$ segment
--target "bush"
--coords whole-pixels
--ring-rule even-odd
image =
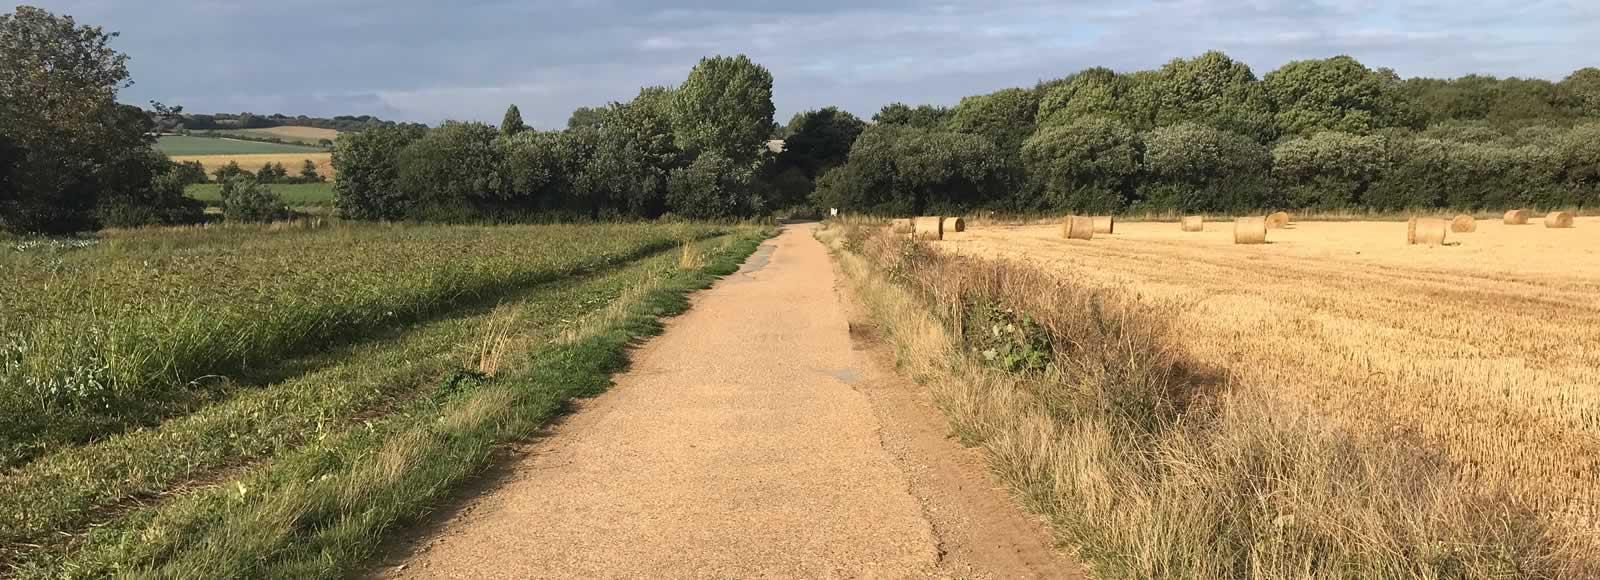
[[[187,161],[178,164],[174,170],[178,180],[185,185],[200,184],[208,183],[210,179],[202,163],[198,161]]]
[[[221,194],[224,217],[230,221],[255,222],[268,222],[288,219],[292,214],[279,196],[269,188],[252,179],[245,177],[236,177],[222,184]]]
[[[199,223],[204,219],[204,202],[186,196],[186,176],[177,170],[154,177],[149,189],[128,195],[116,196],[102,202],[96,210],[96,216],[102,227],[128,228],[158,225],[181,225]]]
[[[218,168],[213,172],[216,182],[225,184],[234,179],[240,177],[254,178],[255,174],[243,169],[236,161],[231,161],[227,164]]]

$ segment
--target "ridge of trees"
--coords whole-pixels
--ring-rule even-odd
[[[1175,59],[1156,70],[1122,73],[1098,67],[1034,85],[967,97],[953,108],[896,103],[885,106],[854,142],[844,164],[816,178],[815,204],[869,213],[954,213],[978,209],[1109,213],[1127,211],[1241,212],[1273,208],[1398,210],[1416,208],[1595,207],[1600,198],[1600,69],[1586,67],[1561,81],[1473,76],[1445,80],[1420,78],[1401,80],[1391,69],[1371,69],[1349,56],[1293,61],[1258,78],[1248,66],[1214,50],[1190,59]]]

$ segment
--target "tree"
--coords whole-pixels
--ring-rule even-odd
[[[781,166],[798,168],[807,178],[814,178],[824,171],[847,161],[852,145],[866,127],[866,123],[850,113],[834,107],[825,108],[797,113],[786,126],[788,135],[784,143],[784,150],[779,156]]]
[[[396,185],[408,205],[407,217],[415,219],[440,219],[451,221],[471,217],[486,205],[507,199],[501,185],[499,159],[495,144],[499,132],[493,127],[482,123],[450,121],[430,131],[404,148],[399,155]]]
[[[176,165],[172,172],[176,175],[178,180],[186,186],[193,184],[201,184],[209,182],[209,177],[203,165],[200,161],[186,161]]]
[[[502,135],[510,136],[527,130],[528,128],[524,122],[519,109],[514,103],[508,107],[499,129]]]
[[[79,26],[72,18],[56,16],[38,8],[21,6],[13,13],[0,15],[0,133],[9,144],[13,159],[8,188],[0,191],[0,228],[23,232],[60,234],[95,228],[93,211],[103,196],[116,195],[119,188],[147,186],[156,175],[141,176],[136,184],[117,184],[106,175],[125,160],[143,155],[153,144],[151,118],[141,109],[116,103],[117,91],[129,85],[126,56],[108,46],[114,35],[94,26]]]
[[[1147,127],[1153,123],[1154,103],[1141,103],[1132,98],[1137,82],[1133,76],[1119,74],[1107,68],[1098,67],[1083,70],[1064,79],[1041,84],[1036,90],[1039,94],[1039,103],[1036,117],[1039,125],[1065,125],[1086,117],[1101,116],[1114,118],[1134,128]]]
[[[765,144],[772,125],[775,108],[772,101],[772,75],[767,69],[753,62],[743,55],[732,57],[710,57],[700,60],[673,96],[672,116],[674,129],[679,147],[695,155],[701,152],[716,152],[740,165],[748,164],[765,151]]]
[[[302,181],[306,183],[320,183],[325,181],[325,177],[319,174],[316,164],[311,159],[305,159],[303,163],[299,176]]]
[[[1289,134],[1309,134],[1324,130],[1363,134],[1387,127],[1420,129],[1425,121],[1424,116],[1402,90],[1399,79],[1388,69],[1372,71],[1350,56],[1338,56],[1329,59],[1294,61],[1268,74],[1263,81],[1268,95],[1276,106],[1276,117],[1280,129]]]
[[[1250,137],[1193,122],[1185,122],[1152,130],[1143,136],[1144,156],[1143,204],[1155,208],[1174,209],[1190,212],[1262,209],[1269,207],[1268,181],[1273,159],[1271,152]]]
[[[584,128],[594,128],[599,126],[604,115],[605,110],[604,107],[578,107],[570,116],[567,125],[568,130]]]
[[[99,196],[93,217],[100,226],[126,228],[154,225],[172,225],[196,223],[203,219],[204,204],[187,196],[185,190],[187,184],[182,166],[172,162],[162,153],[153,149],[144,149],[140,154],[123,157],[101,169],[100,173],[106,183],[103,187],[113,194]],[[199,175],[205,176],[202,168]]]
[[[1559,87],[1566,92],[1578,114],[1593,117],[1600,117],[1600,68],[1592,67],[1587,67],[1576,71],[1561,81]]]
[[[815,200],[820,207],[836,207],[858,212],[905,215],[936,211],[956,212],[1004,203],[1005,165],[994,144],[984,136],[892,125],[874,125],[864,131],[852,147],[848,163],[825,173],[818,179]]]
[[[1039,109],[1038,97],[1032,90],[1011,88],[984,95],[963,98],[958,106],[954,108],[948,122],[950,129],[959,132],[986,136],[1009,158],[1014,158],[1019,152],[1023,142],[1034,132],[1036,115]]]
[[[401,151],[426,133],[426,129],[413,125],[401,125],[375,128],[358,132],[340,133],[332,154],[332,162],[335,169],[335,203],[341,215],[347,219],[386,220],[400,219],[406,216],[410,208],[410,204],[398,187]]]
[[[873,122],[884,125],[897,125],[924,129],[939,130],[944,129],[952,112],[949,108],[929,105],[921,105],[914,107],[898,102],[884,106],[873,118]]]
[[[1378,136],[1366,136],[1337,132],[1322,132],[1314,135],[1285,140],[1273,149],[1273,178],[1275,189],[1283,195],[1284,207],[1333,209],[1355,207],[1363,204],[1368,192],[1383,174],[1388,153],[1385,139]]]
[[[236,160],[231,160],[225,165],[217,168],[213,173],[217,182],[221,183],[242,175],[247,175],[254,178],[254,175],[243,169]]]
[[[1264,88],[1247,65],[1233,60],[1221,51],[1211,51],[1192,59],[1174,59],[1160,69],[1150,88],[1157,97],[1156,124],[1161,126],[1187,122],[1194,122],[1249,136],[1260,142],[1268,142],[1277,135],[1272,107]]]
[[[700,155],[687,166],[673,170],[668,181],[668,205],[674,214],[693,219],[722,219],[752,215],[765,209],[761,199],[751,193],[755,175],[750,168],[715,151],[708,151]]]
[[[1113,213],[1126,207],[1132,201],[1140,166],[1141,146],[1137,134],[1121,121],[1103,117],[1091,117],[1068,124],[1042,128],[1023,145],[1022,153],[1023,161],[1031,179],[1043,197],[1042,202],[1051,209],[1098,213]]]

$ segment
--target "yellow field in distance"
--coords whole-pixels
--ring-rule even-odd
[[[310,159],[316,164],[319,173],[331,180],[335,174],[331,161],[331,153],[323,152],[310,152],[306,153],[278,154],[235,154],[184,156],[174,156],[170,159],[176,162],[199,161],[205,166],[208,173],[226,165],[231,161],[237,161],[243,169],[255,172],[268,163],[283,164],[291,175],[298,175],[305,160]]]

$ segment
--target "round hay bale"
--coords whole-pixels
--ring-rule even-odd
[[[1444,245],[1450,228],[1449,222],[1440,218],[1419,218],[1413,217],[1408,220],[1407,243],[1413,245]]]
[[[1287,227],[1291,220],[1289,213],[1280,211],[1266,216],[1265,220],[1266,224],[1269,229],[1282,229]]]
[[[1524,209],[1509,210],[1504,214],[1503,223],[1507,225],[1526,225],[1529,220],[1529,212]]]
[[[1062,226],[1062,237],[1068,239],[1092,240],[1095,230],[1093,219],[1088,217],[1072,216],[1068,216],[1065,220]]]
[[[914,219],[913,226],[914,230],[913,237],[917,239],[926,240],[942,240],[943,236],[943,219],[936,216],[934,217],[919,217]]]
[[[965,223],[963,218],[959,217],[949,217],[944,219],[942,225],[943,231],[947,233],[956,232],[965,232]]]
[[[1551,212],[1545,216],[1545,224],[1547,228],[1571,228],[1575,227],[1575,217],[1573,213],[1569,212]]]
[[[1204,220],[1203,216],[1186,216],[1181,219],[1181,230],[1184,232],[1200,232],[1204,230]]]
[[[1115,222],[1114,217],[1108,216],[1099,216],[1092,219],[1094,233],[1099,234],[1114,234]]]
[[[903,219],[896,219],[892,220],[890,225],[892,233],[901,234],[909,234],[914,233],[915,230],[912,219],[907,218]]]
[[[1450,222],[1450,231],[1456,233],[1471,233],[1476,231],[1476,219],[1469,215],[1462,214],[1453,218]]]
[[[1234,223],[1234,240],[1236,244],[1261,244],[1266,243],[1267,229],[1267,218],[1259,217],[1242,217],[1236,219]]]

